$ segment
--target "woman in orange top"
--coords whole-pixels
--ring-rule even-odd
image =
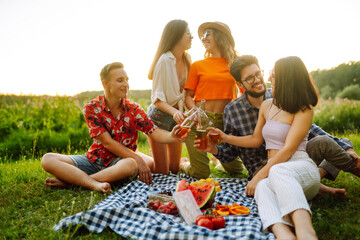
[[[199,106],[202,99],[206,99],[206,105],[205,107],[207,115],[217,128],[223,129],[223,112],[225,107],[229,102],[237,97],[236,82],[230,73],[229,68],[232,62],[238,55],[235,49],[235,43],[230,30],[226,24],[219,22],[207,22],[200,25],[198,30],[198,34],[206,50],[204,59],[193,63],[190,68],[188,78],[184,89],[186,90],[185,101],[186,108],[191,109],[195,104]],[[186,146],[189,154],[190,162],[184,161],[180,161],[180,168],[184,170],[186,174],[198,178],[206,178],[210,175],[209,160],[206,152],[200,152],[193,146],[196,133],[194,128],[190,133],[186,142]],[[243,169],[243,164],[239,159],[230,163],[222,163],[225,170],[231,174],[240,173]]]

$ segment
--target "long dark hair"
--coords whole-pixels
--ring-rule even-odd
[[[282,58],[277,61],[274,68],[275,72],[275,83],[274,104],[278,107],[290,113],[294,114],[300,110],[304,111],[306,108],[311,109],[311,106],[315,106],[318,102],[318,91],[313,81],[302,60],[298,57],[294,56],[289,56],[291,57]]]
[[[184,34],[188,25],[187,21],[177,19],[171,21],[167,23],[162,33],[162,35],[155,55],[149,71],[148,73],[148,77],[151,81],[152,79],[155,66],[161,55],[165,53],[174,48],[176,44],[180,41]],[[190,62],[187,56],[187,54],[185,51],[184,55],[184,59],[188,68],[189,68],[190,64]]]

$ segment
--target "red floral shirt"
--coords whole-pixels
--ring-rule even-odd
[[[147,115],[140,105],[124,98],[122,102],[124,113],[114,118],[109,108],[106,104],[104,95],[101,95],[84,105],[83,111],[91,137],[95,140],[86,154],[87,158],[92,162],[96,162],[96,159],[100,158],[106,167],[113,159],[119,157],[106,149],[96,137],[107,131],[113,139],[119,142],[128,148],[134,151],[138,148],[136,143],[138,136],[137,130],[143,131],[146,135],[150,135],[156,128],[153,122],[149,119]]]

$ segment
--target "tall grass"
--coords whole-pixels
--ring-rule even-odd
[[[92,142],[90,138],[84,117],[81,110],[84,103],[90,100],[94,97],[92,91],[75,97],[64,97],[58,96],[54,97],[44,96],[26,96],[0,95],[0,136],[0,161],[13,161],[22,156],[32,158],[41,156],[47,152],[58,152],[62,153],[73,152],[85,152]],[[314,122],[328,132],[333,132],[342,133],[346,131],[353,132],[360,128],[360,101],[337,100],[335,101],[329,100],[327,101],[321,101],[315,110]],[[134,91],[129,94],[134,96],[133,101],[138,102],[146,111],[150,103],[149,91]],[[139,141],[142,143],[146,142],[146,137],[140,133]]]
[[[85,152],[90,145],[91,141],[81,110],[83,102],[87,100],[83,95],[81,99],[65,97],[0,96],[0,132],[2,137],[0,141],[0,239],[118,239],[117,235],[108,229],[101,234],[93,234],[82,227],[76,226],[56,232],[51,229],[60,219],[91,208],[97,203],[105,199],[107,195],[77,187],[73,187],[66,189],[50,189],[44,186],[44,179],[50,175],[41,169],[40,158],[45,152],[52,151],[68,154],[79,154]],[[320,239],[360,239],[360,179],[348,173],[341,172],[336,181],[321,180],[327,185],[347,189],[347,196],[343,199],[336,199],[332,196],[316,197],[313,201],[312,209],[313,213],[312,217],[314,225]],[[316,108],[315,123],[339,137],[347,137],[353,142],[358,155],[360,155],[359,114],[360,103],[355,101],[344,101],[324,101]],[[150,150],[145,136],[141,132],[138,143],[140,151],[149,154]],[[216,169],[211,164],[211,177],[228,178],[227,174]],[[133,99],[147,109],[149,102],[143,99]],[[340,122],[332,123],[332,119],[341,118]],[[183,156],[188,156],[184,146]],[[113,186],[114,191],[122,186]]]
[[[343,133],[347,131],[353,132],[360,129],[360,101],[349,100],[345,99],[337,99],[335,100],[321,100],[319,105],[315,109],[314,121],[317,125],[322,127],[325,131],[330,132],[334,132]]]
[[[23,157],[15,161],[9,161],[5,163],[0,163],[0,239],[119,239],[118,235],[108,229],[99,234],[89,232],[86,228],[78,226],[67,228],[56,232],[51,229],[61,219],[92,208],[97,203],[105,199],[107,195],[78,187],[51,189],[44,185],[44,179],[50,175],[41,169],[39,158],[33,159]],[[313,223],[319,239],[329,240],[336,239],[360,239],[360,197],[359,193],[360,185],[360,179],[348,173],[341,172],[336,181],[322,181],[329,186],[345,188],[348,195],[343,199],[337,199],[332,196],[318,196],[312,201]],[[211,164],[211,178],[229,178],[227,174],[216,169]],[[353,141],[356,149],[360,150],[360,136],[355,134],[343,135]],[[149,145],[140,143],[138,149],[146,154],[150,153]],[[119,189],[122,185],[112,185],[113,191]],[[183,156],[187,156],[187,152],[183,151]]]

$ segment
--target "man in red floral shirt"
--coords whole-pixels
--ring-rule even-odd
[[[85,155],[65,155],[53,153],[48,153],[43,156],[41,164],[44,170],[56,176],[47,178],[45,184],[50,187],[57,186],[65,187],[69,184],[72,184],[85,187],[89,189],[105,192],[111,191],[110,182],[114,182],[126,178],[139,175],[139,179],[147,184],[152,184],[151,172],[154,168],[154,163],[152,158],[136,150],[137,148],[136,141],[138,137],[138,129],[159,142],[168,143],[184,141],[186,136],[180,139],[176,137],[175,132],[180,126],[175,126],[171,133],[167,131],[157,128],[147,116],[144,110],[137,104],[130,101],[126,98],[129,88],[128,77],[125,71],[122,63],[116,62],[106,65],[102,70],[100,75],[105,94],[98,97],[89,102],[84,106],[83,111],[89,130],[91,138],[93,138],[94,142]]]

